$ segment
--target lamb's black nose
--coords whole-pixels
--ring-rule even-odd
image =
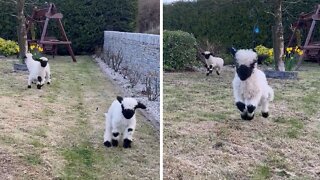
[[[244,65],[242,65],[238,67],[236,71],[237,71],[238,77],[239,75],[240,80],[244,81],[250,77],[252,73],[253,69],[250,68]]]

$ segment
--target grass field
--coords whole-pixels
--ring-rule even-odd
[[[164,73],[164,179],[298,179],[320,179],[320,67],[316,64],[305,64],[302,72],[299,72],[299,80],[281,80],[269,79],[269,84],[275,89],[275,99],[270,106],[270,115],[268,119],[264,119],[259,110],[253,121],[243,121],[234,103],[231,84],[234,74],[233,69],[229,67],[219,76],[215,74],[208,77],[202,72]]]
[[[159,179],[159,135],[140,113],[137,114],[137,127],[132,149],[114,148],[106,149],[103,145],[104,119],[104,113],[120,91],[104,76],[97,65],[87,56],[80,56],[77,63],[73,63],[70,57],[57,57],[50,61],[52,76],[52,85],[45,85],[40,91],[33,85],[32,89],[27,89],[27,73],[11,71],[15,60],[5,59],[0,59],[0,179]]]

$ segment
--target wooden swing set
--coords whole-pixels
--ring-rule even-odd
[[[71,41],[69,41],[66,34],[61,20],[64,16],[60,13],[57,13],[57,9],[55,5],[51,2],[48,7],[43,8],[39,9],[36,7],[34,8],[31,16],[27,17],[27,21],[26,25],[27,31],[27,37],[28,45],[37,43],[38,44],[43,47],[44,51],[44,53],[51,53],[53,56],[57,54],[57,45],[64,45],[66,46],[69,53],[73,60],[73,62],[77,62],[71,46]],[[49,21],[52,19],[56,21],[62,37],[61,36],[62,40],[58,40],[57,38],[52,36],[48,36],[48,27]],[[40,28],[41,36],[40,40],[36,39],[35,26]]]
[[[303,46],[301,48],[305,52],[300,57],[296,67],[296,71],[301,65],[302,61],[306,59],[311,60],[317,60],[320,66],[320,41],[316,41],[314,40],[315,28],[316,24],[320,19],[320,4],[318,4],[315,9],[315,11],[308,13],[301,13],[299,17],[298,21],[292,24],[293,29],[293,33],[290,39],[287,47],[292,47],[295,41],[297,45],[299,35],[301,39],[301,34],[300,34],[302,30],[308,31],[307,37],[305,41]]]

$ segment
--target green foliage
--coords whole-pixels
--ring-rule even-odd
[[[12,14],[15,14],[16,8],[13,4],[0,1],[0,5],[1,9],[0,14],[0,37],[4,38],[5,39],[9,39],[17,41],[17,22],[16,17],[12,16]]]
[[[196,62],[196,48],[195,50],[196,41],[195,37],[193,35],[186,32],[180,31],[169,31],[165,30],[163,33],[163,49],[164,55],[163,53],[164,63],[164,70],[184,70],[189,67],[195,64]]]
[[[163,10],[164,17],[163,22],[164,29],[173,30],[180,30],[193,33],[198,40],[205,39],[209,39],[210,42],[219,42],[225,47],[224,49],[233,45],[237,48],[253,48],[258,44],[263,44],[268,47],[272,47],[272,33],[271,29],[274,24],[274,18],[269,12],[273,12],[272,1],[267,1],[247,0],[243,1],[235,0],[197,0],[199,1],[183,2],[179,2],[172,4],[164,5]],[[314,10],[314,6],[319,2],[315,0],[303,0],[298,3],[290,3],[290,0],[283,2],[283,7],[287,10],[283,12],[284,35],[286,44],[292,33],[290,29],[290,24],[296,21],[301,12],[310,12]],[[260,31],[258,34],[254,34],[253,30],[255,26],[259,27]],[[306,37],[306,32],[303,32],[302,37],[303,41]]]
[[[17,43],[13,41],[9,40],[6,40],[2,38],[0,38],[0,54],[7,56],[13,55],[18,53],[19,51],[19,47]]]
[[[266,58],[263,62],[263,64],[265,64],[269,65],[274,63],[273,48],[268,48],[262,45],[259,45],[254,48],[258,55],[265,56]]]
[[[271,170],[269,166],[265,165],[261,165],[257,167],[256,170],[256,171],[253,178],[255,180],[260,180],[269,179],[271,175]]]
[[[287,47],[285,53],[284,58],[284,62],[286,71],[292,71],[294,66],[296,65],[300,57],[303,53],[303,49],[302,51],[298,46],[294,47]]]
[[[103,31],[119,31],[130,32],[134,31],[136,26],[137,4],[137,0],[86,0],[82,1],[76,0],[53,0],[49,2],[54,3],[63,16],[62,22],[68,38],[72,43],[73,50],[78,54],[93,53],[96,46],[102,46],[104,38]],[[1,11],[0,14],[0,36],[11,39],[17,39],[16,31],[17,23],[15,17],[11,15],[16,13],[16,8],[8,3],[0,2]],[[61,36],[58,30],[59,30],[54,20],[50,20],[48,28],[48,36],[54,36],[61,39]],[[26,4],[26,14],[31,15],[33,6],[32,4]],[[59,53],[68,54],[65,46],[59,46]],[[39,32],[40,27],[36,25],[36,38],[40,40],[41,32]],[[46,1],[44,0],[39,0],[35,5],[39,7],[43,7]],[[35,1],[31,2],[35,3]]]

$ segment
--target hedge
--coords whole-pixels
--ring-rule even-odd
[[[62,13],[64,17],[62,20],[68,39],[72,41],[72,46],[76,54],[82,54],[93,53],[97,46],[102,46],[104,38],[102,32],[107,30],[114,31],[119,31],[130,32],[134,31],[136,26],[137,4],[137,0],[67,0],[69,1],[61,0],[51,0],[50,2],[54,3],[58,9],[58,12]],[[16,8],[8,3],[0,2],[1,11],[0,12],[0,37],[8,39],[17,40],[17,26],[16,19],[9,14],[15,14]],[[61,37],[57,31],[59,29],[53,24],[57,24],[53,21],[49,21],[49,30],[48,35],[52,36]],[[31,15],[33,5],[26,4],[27,15]],[[43,6],[46,0],[40,0],[38,1],[34,1],[39,6]],[[58,52],[67,53],[66,48],[62,45]],[[37,38],[40,38],[40,32],[37,32]]]
[[[274,1],[266,1],[250,0],[246,1],[232,0],[200,0],[196,1],[183,1],[163,6],[163,28],[169,30],[180,30],[193,33],[198,40],[207,39],[214,44],[218,42],[222,45],[224,49],[230,48],[232,45],[238,48],[253,48],[260,44],[268,47],[272,47],[272,33],[271,29],[274,24],[274,18],[269,12],[273,12],[272,3]],[[316,0],[302,0],[298,3],[283,2],[283,9],[287,9],[283,13],[283,19],[285,42],[287,43],[292,33],[289,27],[291,23],[297,21],[298,17],[301,12],[310,12],[314,10],[314,6],[320,1]],[[256,35],[254,32],[254,27],[258,27],[260,31]],[[305,39],[307,32],[303,32],[303,38]]]
[[[2,38],[0,38],[0,55],[8,56],[17,54],[19,52],[19,48],[17,42],[12,41],[10,40],[6,40]]]
[[[195,47],[196,45],[196,41],[195,37],[191,34],[186,32],[180,31],[169,31],[165,30],[163,33],[163,46],[164,70],[184,70],[195,64],[196,64],[196,51]]]

